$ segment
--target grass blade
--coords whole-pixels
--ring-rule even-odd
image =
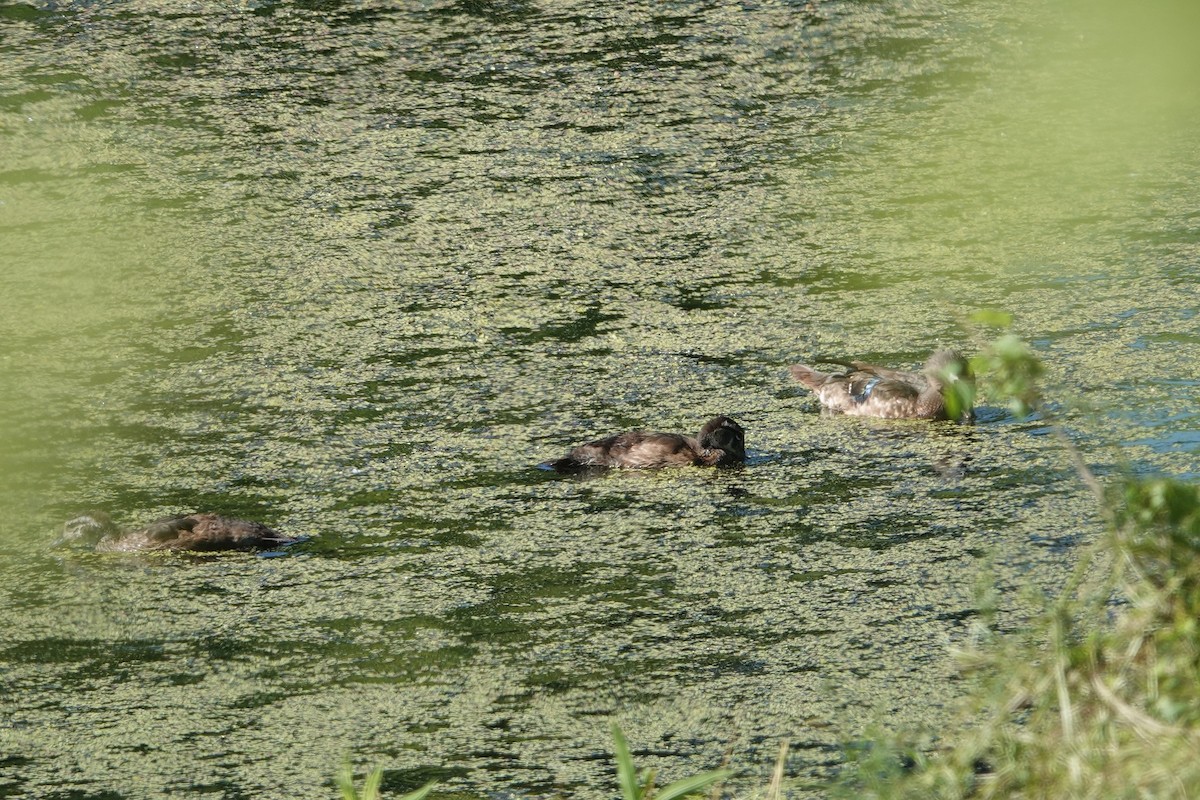
[[[790,742],[787,738],[781,739],[779,752],[767,793],[766,800],[781,800],[781,789]]]
[[[361,800],[379,800],[380,796],[380,789],[384,770],[380,767],[375,767],[367,776],[365,780]]]
[[[627,740],[617,724],[613,722],[612,729],[619,782],[624,800],[642,800],[642,794],[640,790],[636,772],[632,759]]]
[[[655,795],[654,800],[674,800],[700,792],[706,788],[735,774],[735,770],[719,769],[697,775],[674,782],[664,787]]]
[[[342,800],[359,800],[358,794],[354,785],[354,778],[353,769],[348,759],[343,762],[336,778],[336,784],[341,794]]]
[[[402,796],[397,800],[423,800],[433,789],[436,785],[436,781],[432,781],[421,788]]]

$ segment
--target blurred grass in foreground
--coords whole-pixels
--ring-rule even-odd
[[[1125,480],[1106,493],[1105,504],[1111,522],[1106,536],[1086,551],[1068,591],[1055,598],[1043,598],[1041,615],[1021,634],[998,636],[991,631],[992,610],[984,602],[974,647],[960,655],[964,667],[981,678],[965,715],[975,726],[959,740],[943,742],[934,753],[886,734],[847,771],[839,787],[841,796],[869,798],[1148,797],[1193,797],[1200,793],[1200,679],[1200,487],[1158,478]]]

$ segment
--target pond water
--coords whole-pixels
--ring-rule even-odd
[[[1021,624],[1026,587],[1056,590],[1099,519],[1046,419],[1019,420],[985,397],[977,425],[882,423],[821,416],[788,376],[787,364],[822,353],[912,365],[941,343],[977,350],[992,334],[967,322],[978,309],[1004,308],[1047,366],[1047,404],[1098,473],[1200,474],[1199,198],[1194,11],[990,2],[541,3],[495,2],[164,4],[0,4],[0,796],[19,797],[328,797],[340,762],[384,766],[387,793],[436,780],[462,797],[614,796],[610,723],[623,726],[638,762],[674,779],[732,761],[737,792],[764,786],[781,738],[792,741],[786,769],[795,796],[812,795],[871,724],[944,726],[964,688],[949,651],[968,638],[981,577],[999,586],[1005,626]],[[95,555],[51,548],[65,518],[100,507],[128,526],[187,510],[223,510],[312,538],[279,557]],[[562,477],[533,466],[595,436],[639,427],[690,432],[719,412],[746,426],[750,459],[744,468]]]

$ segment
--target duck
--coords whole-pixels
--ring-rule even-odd
[[[789,368],[793,378],[812,391],[825,411],[855,416],[939,420],[950,419],[945,392],[958,382],[966,382],[969,386],[967,396],[973,397],[974,378],[966,358],[954,349],[938,349],[928,358],[919,372],[891,369],[857,361],[844,362],[833,360],[827,361],[848,368],[840,372],[821,372],[805,364],[794,364]],[[974,414],[969,400],[960,415],[960,421],[973,421]]]
[[[626,432],[589,442],[574,448],[564,457],[539,464],[540,468],[565,473],[607,468],[648,469],[681,466],[728,466],[742,464],[745,460],[745,433],[743,428],[729,416],[715,416],[705,423],[695,437],[682,434],[645,431]]]
[[[193,513],[159,519],[138,530],[121,530],[106,512],[92,511],[73,518],[65,523],[63,536],[59,540],[59,544],[74,543],[88,545],[101,552],[123,552],[160,550],[187,551],[257,550],[274,548],[294,543],[301,540],[278,532],[258,522],[222,516],[214,513]]]

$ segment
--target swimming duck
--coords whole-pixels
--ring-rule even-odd
[[[71,519],[64,525],[64,533],[58,543],[78,542],[92,546],[98,551],[144,551],[149,550],[204,551],[269,549],[299,541],[256,522],[226,517],[211,513],[198,513],[158,519],[140,530],[122,531],[105,512],[94,511]]]
[[[705,423],[695,438],[681,434],[641,431],[627,432],[590,442],[574,448],[565,457],[540,464],[541,468],[564,472],[571,472],[600,468],[658,468],[676,466],[724,466],[742,463],[745,459],[744,429],[728,416],[717,416]]]
[[[932,354],[919,372],[888,369],[857,361],[846,362],[830,361],[849,368],[842,372],[823,373],[803,364],[791,365],[790,370],[793,377],[812,391],[827,411],[849,415],[888,418],[948,419],[945,392],[952,384],[962,380],[973,384],[974,379],[967,360],[955,350],[941,349]],[[974,420],[973,410],[969,407],[960,414],[963,421]]]

